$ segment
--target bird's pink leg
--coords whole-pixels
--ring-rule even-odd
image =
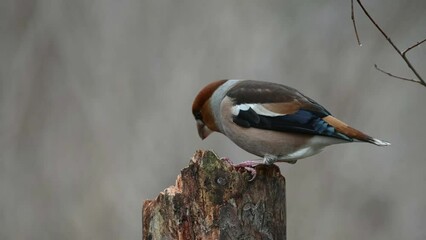
[[[243,162],[238,164],[234,164],[229,158],[224,157],[220,159],[224,161],[225,161],[232,165],[234,167],[238,169],[244,168],[246,170],[252,175],[252,178],[248,181],[253,181],[255,178],[257,174],[255,167],[256,166],[260,164],[262,164],[262,162],[261,160],[257,161],[256,160],[246,161]]]

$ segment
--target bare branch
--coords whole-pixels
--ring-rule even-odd
[[[416,47],[425,42],[426,42],[426,38],[424,39],[423,40],[418,42],[415,44],[407,48],[407,49],[402,52],[402,55],[406,55],[406,53]]]
[[[418,83],[423,85],[422,83],[417,80],[413,79],[411,79],[403,77],[397,76],[378,67],[377,64],[374,64],[375,69],[385,74],[394,78],[400,79],[401,80],[413,82]]]
[[[393,42],[375,21],[371,16],[368,11],[367,11],[363,5],[360,0],[357,0],[358,3],[363,11],[370,20],[375,26],[382,34],[392,46],[398,53],[402,53],[401,52],[398,48]]]
[[[354,15],[354,11],[353,0],[351,0],[351,17],[355,33],[358,45],[361,46],[362,46],[362,42],[361,44],[360,40],[357,28],[355,19]]]
[[[402,57],[406,64],[418,79],[418,80],[406,78],[399,77],[395,75],[389,73],[380,69],[375,65],[376,69],[388,75],[402,80],[414,82],[418,83],[426,87],[426,83],[417,71],[413,66],[406,56],[406,53],[414,48],[418,46],[426,41],[426,39],[419,42],[418,42],[412,46],[403,51],[400,50],[394,43],[391,39],[376,22],[371,16],[364,6],[363,5],[360,0],[356,0],[359,5],[365,14],[373,24],[380,32],[386,39],[389,43],[401,57]],[[351,6],[353,1],[354,0],[351,0]],[[353,14],[353,10],[352,8],[352,12]],[[355,21],[354,24],[355,26]]]

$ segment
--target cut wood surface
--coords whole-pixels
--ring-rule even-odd
[[[166,189],[154,200],[146,200],[143,205],[142,219],[143,231],[142,239],[250,239],[286,239],[286,208],[285,179],[281,174],[279,168],[274,165],[260,165],[256,166],[257,176],[253,181],[249,181],[252,176],[243,169],[236,169],[226,161],[220,160],[212,151],[197,151],[186,168],[182,170],[176,181],[176,185]]]

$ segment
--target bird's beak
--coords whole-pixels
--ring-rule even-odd
[[[197,121],[197,127],[198,133],[200,137],[203,140],[204,139],[212,132],[202,121],[198,120]]]

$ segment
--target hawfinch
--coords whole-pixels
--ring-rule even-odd
[[[318,153],[325,147],[333,144],[355,142],[366,142],[381,146],[386,146],[390,143],[374,138],[350,126],[334,117],[322,106],[312,99],[304,95],[294,88],[275,83],[250,80],[219,80],[209,84],[200,91],[193,102],[192,111],[196,121],[199,135],[203,140],[212,132],[219,132],[225,135],[237,145],[248,152],[263,158],[263,164],[272,164],[277,161],[282,162],[294,163],[299,159],[308,157]]]

